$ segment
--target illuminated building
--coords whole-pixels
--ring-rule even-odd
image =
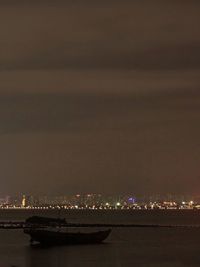
[[[23,195],[22,200],[22,207],[26,207],[26,199],[25,195]]]

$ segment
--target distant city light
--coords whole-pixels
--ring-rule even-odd
[[[135,203],[135,199],[133,197],[129,197],[131,198],[128,198],[128,201],[134,203]]]
[[[157,209],[164,210],[169,209],[184,210],[182,209],[199,210],[200,208],[200,197],[191,196],[190,198],[181,196],[172,198],[167,197],[155,198],[154,197],[144,198],[137,196],[137,200],[132,196],[127,197],[127,195],[113,196],[105,196],[101,194],[92,194],[81,194],[58,196],[50,197],[52,196],[40,196],[24,195],[20,194],[14,197],[10,196],[0,197],[0,209],[20,209],[49,210],[74,209],[107,210],[121,209],[133,210],[146,209],[146,210]]]

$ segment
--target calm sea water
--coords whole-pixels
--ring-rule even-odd
[[[29,246],[29,237],[23,234],[23,230],[0,230],[0,267],[16,266],[21,267],[25,266],[30,267],[38,266],[61,267],[67,266],[72,267],[84,266],[93,267],[110,267],[114,266],[119,267],[133,266],[138,267],[152,266],[159,267],[200,266],[200,227],[176,227],[174,228],[115,228],[107,240],[106,244],[97,245],[71,246],[44,248],[36,247],[34,248]],[[19,220],[24,219],[32,215],[42,215],[58,217],[66,217],[69,222],[123,223],[160,224],[200,226],[200,211],[62,211],[58,213],[58,211],[50,211],[43,213],[28,211],[0,211],[0,220]]]

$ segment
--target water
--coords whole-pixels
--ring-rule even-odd
[[[43,266],[56,267],[76,267],[81,266],[96,267],[110,267],[114,266],[119,267],[134,266],[139,267],[152,266],[159,267],[200,266],[200,228],[194,227],[180,228],[115,228],[107,240],[106,244],[96,245],[74,246],[69,246],[46,248],[35,247],[35,248],[29,246],[29,237],[23,234],[23,230],[0,230],[0,267],[16,266],[23,267]],[[66,217],[69,221],[76,222],[133,223],[150,224],[191,225],[200,226],[200,212],[196,211],[98,211],[62,211],[59,215],[57,211],[49,211],[44,214],[47,216],[56,216]],[[0,214],[0,220],[13,219],[22,219],[39,213],[29,211],[2,211]]]

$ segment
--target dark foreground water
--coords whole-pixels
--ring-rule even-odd
[[[29,246],[29,237],[23,234],[23,230],[0,230],[0,267],[15,266],[32,266],[37,266],[62,267],[66,266],[73,267],[84,266],[93,267],[97,266],[108,267],[117,266],[115,267],[133,266],[137,267],[154,266],[159,267],[200,266],[200,227],[177,227],[173,228],[115,228],[105,244],[97,245],[72,246],[45,248]],[[55,211],[49,212],[44,213],[46,216],[65,217],[72,222],[123,223],[162,224],[196,226],[200,226],[200,211],[70,211],[59,212]],[[21,211],[0,211],[0,220],[15,219],[23,219],[33,214],[31,211],[27,212]]]

